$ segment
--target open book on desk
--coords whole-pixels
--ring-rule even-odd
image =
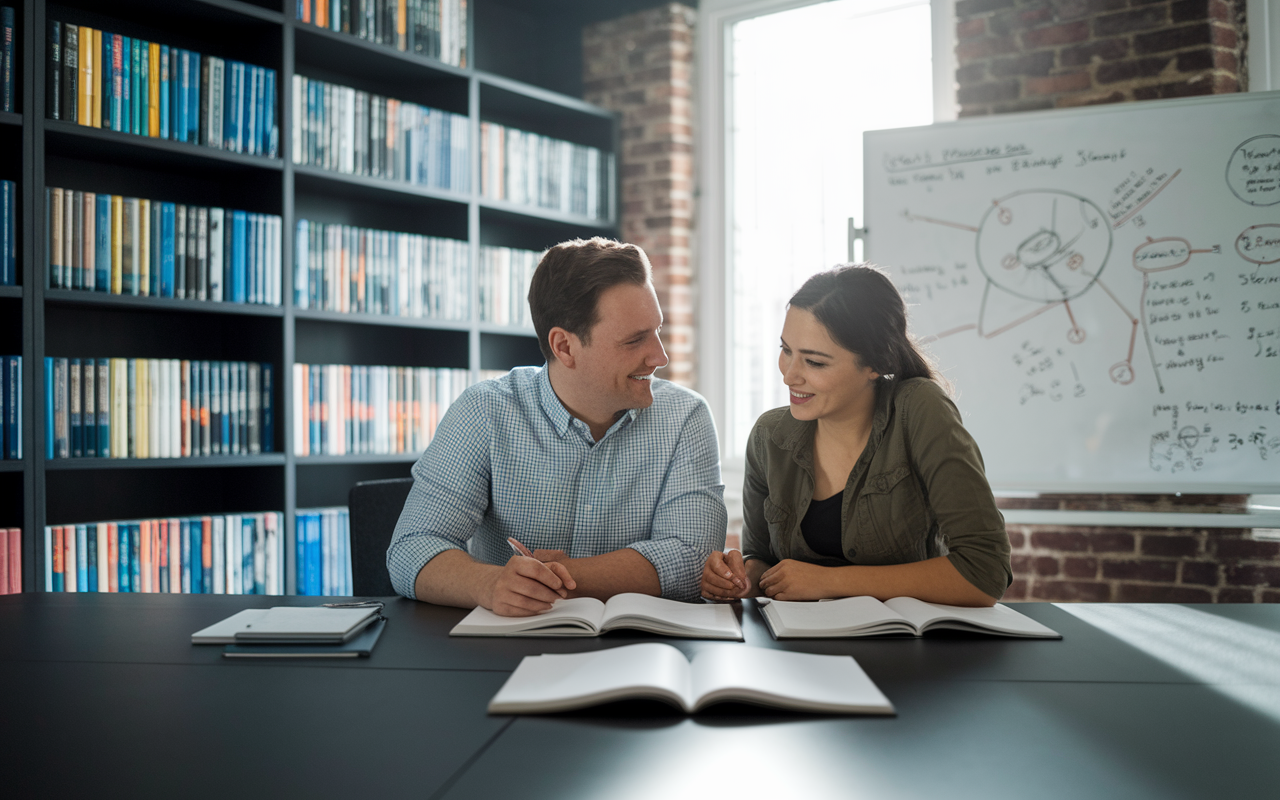
[[[585,653],[527,656],[488,705],[490,714],[532,714],[573,710],[624,699],[654,699],[692,713],[719,702],[740,702],[817,713],[894,714],[894,708],[852,657],[819,655],[723,644],[701,646],[690,662],[677,648],[661,643],[644,643]]]
[[[948,629],[1011,637],[1060,639],[1062,635],[1001,603],[991,607],[963,607],[929,603],[910,597],[899,597],[882,602],[868,595],[821,602],[771,601],[760,603],[761,612],[775,638],[839,638],[902,634],[918,637],[931,630]]]
[[[596,636],[615,629],[631,629],[664,635],[691,638],[742,640],[742,630],[732,607],[720,604],[691,604],[635,593],[622,593],[603,602],[593,598],[576,598],[557,600],[549,611],[532,617],[504,617],[478,606],[451,630],[450,636],[574,637],[579,636]]]

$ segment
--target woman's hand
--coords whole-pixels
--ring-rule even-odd
[[[712,552],[704,565],[701,582],[701,595],[705,598],[719,602],[726,602],[745,597],[751,594],[752,586],[741,553],[737,550],[733,550],[728,553],[717,551]]]
[[[763,573],[759,581],[760,590],[770,599],[799,601],[814,600],[839,596],[846,596],[848,592],[832,592],[826,585],[833,568],[825,567],[791,559],[784,559]]]

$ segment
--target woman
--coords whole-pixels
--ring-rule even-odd
[[[958,411],[907,334],[904,302],[885,274],[868,265],[844,265],[810,278],[790,300],[782,334],[779,368],[790,391],[790,407],[771,410],[760,417],[749,438],[744,486],[743,550],[711,554],[703,568],[702,596],[719,601],[762,595],[781,600],[808,600],[863,595],[886,599],[902,595],[952,605],[991,606],[1001,597],[1011,580],[1008,539],[985,474],[979,449],[962,425]]]

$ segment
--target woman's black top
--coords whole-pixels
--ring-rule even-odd
[[[800,524],[801,532],[808,547],[818,554],[833,558],[844,559],[842,544],[842,511],[843,491],[823,500],[812,500]]]

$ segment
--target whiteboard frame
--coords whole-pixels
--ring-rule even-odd
[[[991,488],[998,495],[1008,493],[1062,494],[1252,494],[1273,495],[1280,494],[1280,474],[1274,480],[1235,484],[1218,482],[1175,484],[1155,481],[1095,482],[991,482]],[[987,115],[935,123],[926,127],[936,130],[972,130],[978,128],[1060,118],[1064,113],[1063,108],[1022,112],[1015,115]],[[1212,95],[1184,98],[1143,101],[1139,106],[1145,110],[1158,106],[1162,109],[1240,103],[1255,103],[1273,101],[1280,106],[1280,91]],[[1066,114],[1084,117],[1125,113],[1135,108],[1134,102],[1072,108]],[[869,230],[865,236],[863,245],[866,260],[875,263],[875,231]],[[869,152],[865,144],[865,137],[879,132],[864,132],[864,175],[872,175]],[[1045,514],[1118,514],[1122,512],[1039,512]],[[870,206],[867,190],[869,184],[864,180],[864,207]],[[1203,527],[1187,522],[1180,522],[1181,527]],[[1046,523],[1036,524],[1090,524],[1081,522],[1067,523]],[[1175,515],[1182,519],[1200,515]],[[1265,0],[1279,6],[1280,0]],[[1273,521],[1259,527],[1270,527],[1277,521]]]

